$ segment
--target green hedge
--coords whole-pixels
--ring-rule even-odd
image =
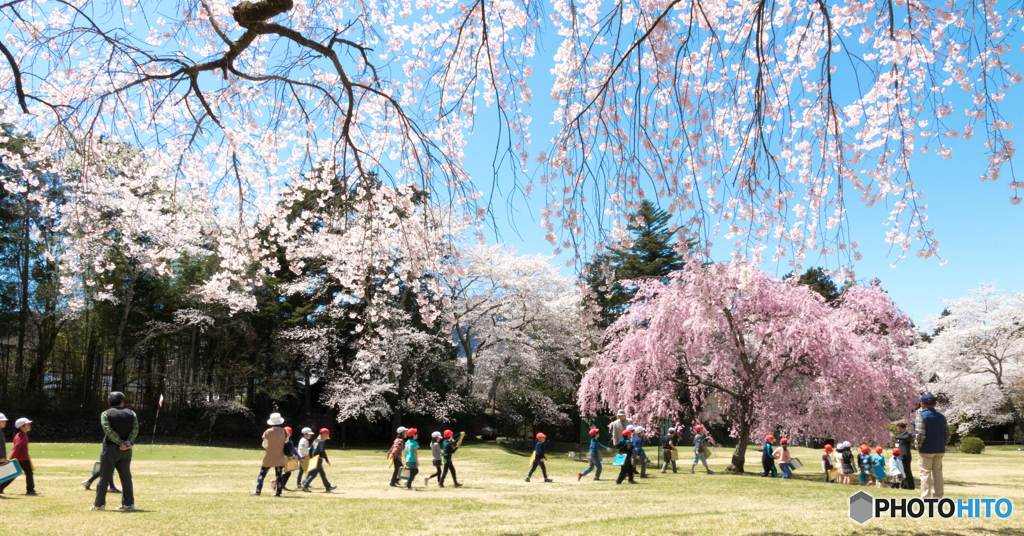
[[[985,448],[984,441],[976,437],[964,437],[959,448],[961,452],[969,454],[980,454]]]

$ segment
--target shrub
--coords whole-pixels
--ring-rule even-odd
[[[985,448],[984,441],[976,437],[964,437],[959,448],[961,452],[969,454],[980,454]]]

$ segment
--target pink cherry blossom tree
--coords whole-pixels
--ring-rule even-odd
[[[819,294],[792,281],[781,281],[748,264],[718,264],[702,268],[693,263],[666,282],[645,281],[626,314],[608,329],[606,346],[593,360],[582,381],[578,403],[587,415],[622,407],[645,423],[675,418],[686,409],[698,412],[698,419],[709,417],[712,406],[730,426],[730,434],[738,441],[729,470],[742,472],[748,439],[777,430],[792,437],[845,438],[883,443],[888,440],[888,415],[910,412],[921,382],[907,367],[905,352],[913,337],[910,321],[878,286],[854,286],[847,289],[837,307],[828,306]],[[680,392],[688,388],[693,408],[680,407]]]
[[[1024,293],[1001,290],[988,283],[957,300],[944,300],[948,314],[930,318],[929,322],[936,333],[931,342],[922,342],[915,346],[912,357],[915,368],[923,377],[933,379],[928,385],[928,391],[944,396],[944,410],[952,425],[957,423],[960,434],[964,434],[976,427],[1011,424],[1024,432]]]

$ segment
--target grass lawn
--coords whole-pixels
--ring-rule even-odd
[[[617,470],[607,465],[600,483],[586,478],[577,484],[575,474],[586,465],[552,453],[547,469],[556,482],[547,485],[536,474],[532,483],[523,482],[529,458],[490,444],[465,445],[454,458],[463,488],[424,486],[421,477],[414,485],[422,491],[413,493],[386,486],[390,475],[383,449],[328,450],[333,462],[327,474],[339,490],[325,495],[316,483],[312,494],[298,492],[274,499],[268,480],[263,497],[250,497],[260,464],[262,450],[163,445],[138,447],[133,462],[137,513],[112,512],[121,496],[108,494],[108,512],[88,512],[94,496],[79,484],[90,472],[99,450],[99,444],[31,444],[41,497],[25,497],[22,478],[12,483],[0,505],[0,534],[198,534],[412,534],[443,533],[463,535],[485,534],[592,535],[626,534],[693,535],[745,534],[1024,535],[1024,453],[1015,447],[990,447],[981,455],[948,454],[945,458],[946,496],[954,499],[965,497],[1011,498],[1016,509],[1009,519],[874,519],[862,527],[847,518],[848,498],[857,488],[817,482],[820,452],[797,448],[792,449],[806,464],[792,481],[724,473],[728,452],[720,451],[711,464],[717,475],[689,474],[687,464],[678,475],[657,473],[637,486],[614,485]],[[872,495],[912,497],[912,492],[872,488]],[[749,452],[746,468],[760,470],[759,453]]]

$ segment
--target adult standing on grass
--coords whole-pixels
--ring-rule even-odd
[[[285,422],[283,417],[278,413],[272,413],[267,423],[271,426],[262,435],[265,452],[255,491],[249,495],[260,496],[266,474],[272,467],[275,472],[275,497],[280,496],[284,488],[283,467],[287,461],[285,450],[288,434],[281,426]]]
[[[915,417],[915,442],[920,458],[920,463],[922,498],[942,498],[944,489],[942,467],[946,444],[948,443],[950,434],[946,418],[935,409],[937,399],[933,394],[927,393],[920,398],[921,409]]]
[[[390,484],[391,487],[399,487],[399,475],[403,465],[402,458],[407,429],[406,427],[398,427],[396,437],[391,448],[388,453],[388,458],[393,463],[394,469]]]
[[[609,427],[611,434],[611,443],[613,447],[617,447],[624,437],[622,434],[628,427],[633,425],[632,421],[626,417],[626,413],[624,409],[618,409],[616,416],[618,418],[610,423]]]
[[[895,437],[900,455],[900,459],[903,469],[904,477],[900,487],[910,490],[915,490],[915,485],[911,468],[911,452],[913,444],[913,435],[908,431],[906,423],[901,422],[897,424],[897,429],[898,433]]]
[[[122,487],[121,505],[115,509],[125,511],[135,511],[131,470],[132,448],[139,429],[138,419],[133,411],[125,407],[125,395],[121,392],[115,391],[108,394],[107,400],[110,408],[101,414],[101,426],[105,435],[101,456],[100,480],[97,486],[94,504],[89,510],[104,511],[107,491],[112,487],[113,474],[116,468]]]

